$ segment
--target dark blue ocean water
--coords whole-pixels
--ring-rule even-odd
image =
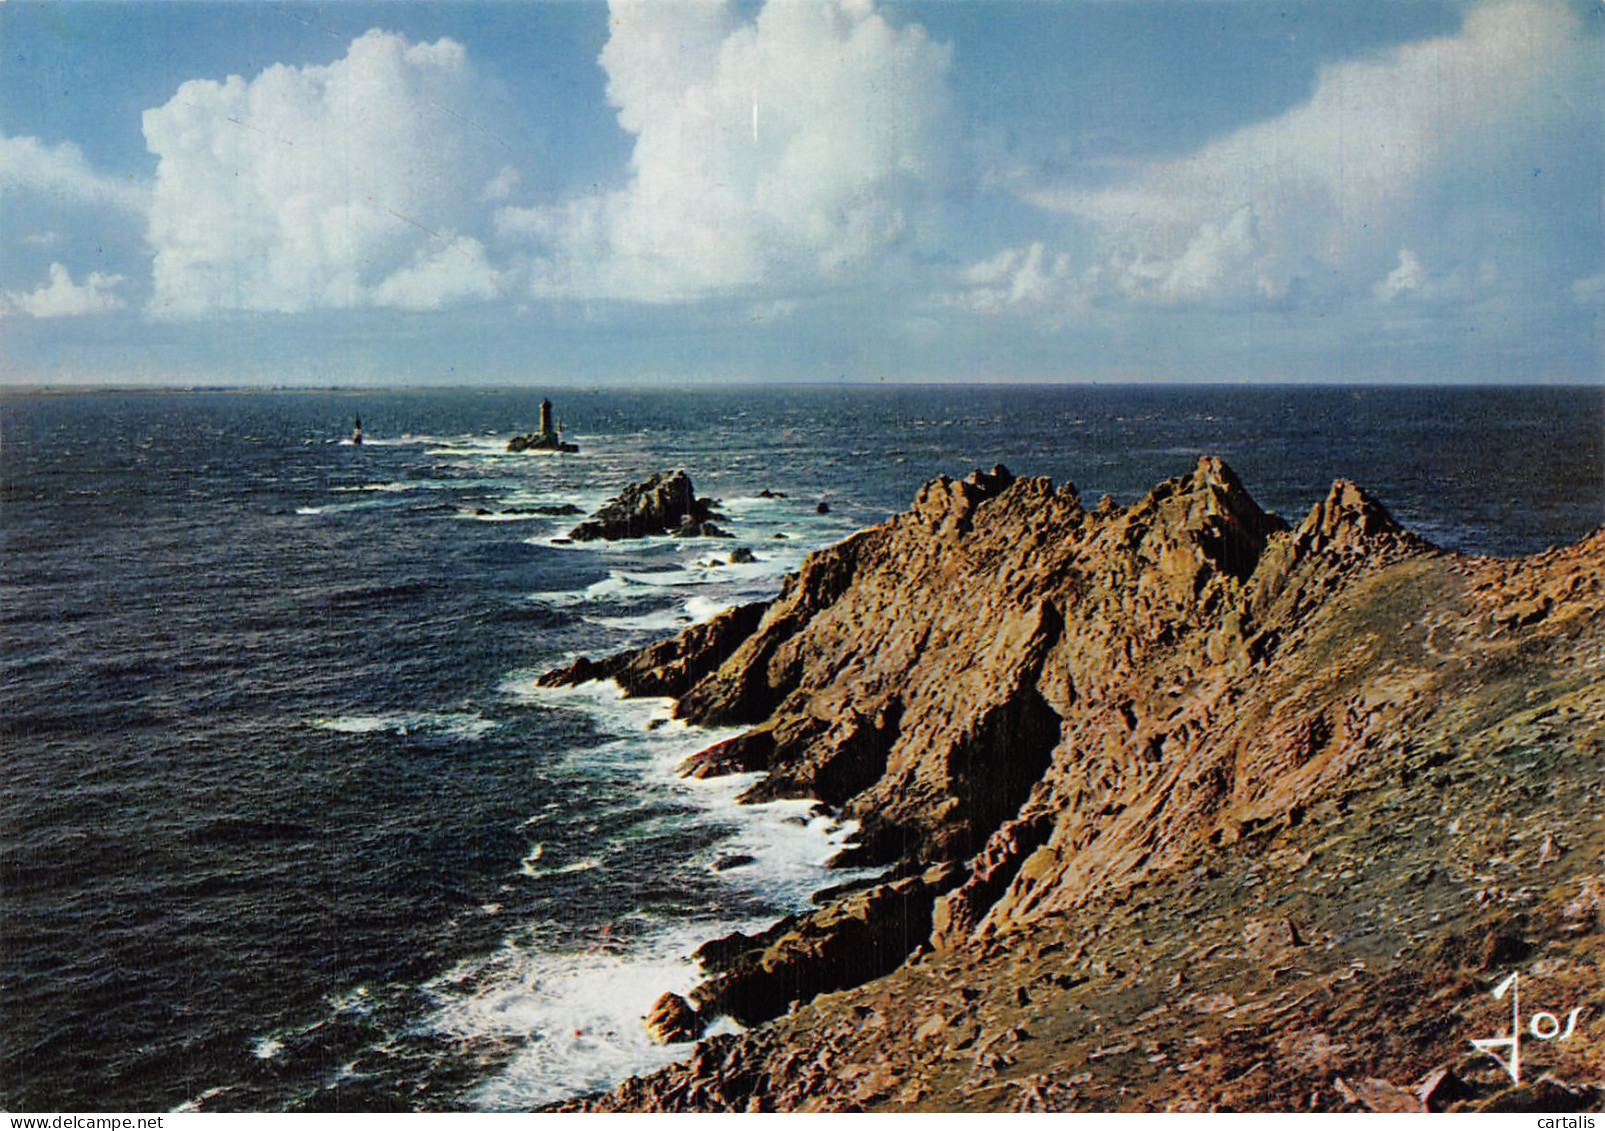
[[[532,676],[558,662],[646,641],[735,602],[773,593],[803,553],[906,506],[923,480],[998,463],[1128,501],[1206,452],[1224,455],[1262,505],[1295,520],[1341,475],[1360,481],[1415,530],[1452,549],[1513,555],[1576,539],[1605,520],[1605,390],[822,388],[554,393],[577,456],[505,455],[505,436],[534,427],[539,394],[487,391],[94,393],[0,398],[0,767],[0,1107],[10,1110],[516,1108],[607,1083],[668,1056],[642,1040],[636,1020],[659,991],[695,981],[683,958],[701,939],[775,918],[836,877],[819,866],[849,832],[798,803],[754,810],[731,803],[740,783],[680,783],[672,765],[715,737],[666,722],[661,703],[621,703],[605,688],[539,693]],[[702,494],[720,497],[734,541],[578,547],[552,543],[576,520],[531,512],[568,503],[588,512],[627,481],[684,466]],[[723,565],[735,544],[755,550],[756,565]],[[360,411],[369,442],[343,443]]]

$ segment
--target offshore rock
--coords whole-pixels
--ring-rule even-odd
[[[630,485],[571,531],[569,536],[573,541],[616,540],[668,534],[680,537],[731,537],[712,522],[714,515],[709,500],[697,498],[691,481],[684,471],[677,470],[668,474],[654,474],[642,483]]]
[[[506,451],[510,453],[535,452],[543,451],[569,453],[576,453],[580,450],[576,444],[562,441],[553,433],[527,433],[510,438],[506,446]]]
[[[511,453],[534,452],[549,452],[578,453],[578,445],[562,441],[556,425],[551,400],[543,398],[540,405],[539,428],[537,432],[515,436],[506,444],[506,450]]]
[[[576,1107],[672,1110],[787,1110],[1344,1109],[1370,1080],[1378,1102],[1449,1067],[1465,1087],[1418,1092],[1430,1109],[1493,1102],[1509,1078],[1466,1042],[1498,1031],[1500,1005],[1487,994],[1513,962],[1544,974],[1543,1007],[1558,1017],[1581,1007],[1588,1041],[1547,1046],[1548,1071],[1597,1097],[1603,1071],[1586,1051],[1605,1036],[1605,988],[1596,965],[1603,910],[1605,703],[1605,534],[1513,562],[1445,553],[1403,529],[1361,488],[1341,480],[1294,526],[1262,511],[1223,462],[1208,457],[1131,505],[1082,508],[1075,488],[994,471],[927,483],[908,512],[809,556],[772,602],[732,611],[647,649],[549,674],[552,683],[614,677],[629,694],[673,695],[685,720],[746,729],[683,767],[696,775],[767,770],[747,797],[817,797],[861,826],[844,863],[893,865],[882,881],[849,889],[756,937],[736,936],[705,947],[701,1011],[770,1022],[693,1060]]]

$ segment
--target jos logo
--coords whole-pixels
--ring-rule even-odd
[[[1510,975],[1491,992],[1495,1000],[1502,1000],[1508,991],[1512,999],[1511,1036],[1470,1040],[1473,1046],[1491,1057],[1507,1071],[1513,1083],[1520,1084],[1520,1066],[1521,1020],[1519,998],[1519,971]],[[1528,1031],[1531,1036],[1542,1041],[1566,1041],[1572,1037],[1578,1017],[1584,1007],[1577,1007],[1567,1016],[1563,1031],[1561,1022],[1551,1013],[1539,1012],[1532,1015],[1529,1022]],[[1508,1048],[1508,1057],[1494,1051]]]

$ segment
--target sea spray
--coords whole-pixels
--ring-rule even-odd
[[[511,932],[493,954],[465,962],[423,987],[437,1006],[423,1026],[434,1038],[466,1047],[516,1048],[500,1070],[469,1094],[471,1106],[494,1110],[521,1109],[610,1085],[626,1075],[645,1072],[689,1055],[690,1045],[660,1046],[647,1037],[641,1020],[660,993],[689,991],[701,977],[689,955],[701,942],[732,932],[761,930],[777,916],[669,922],[644,910],[597,925],[577,940],[566,930],[563,943],[550,942],[535,923]],[[680,778],[674,770],[686,756],[738,731],[705,731],[671,719],[668,699],[626,699],[611,681],[547,690],[517,676],[502,685],[505,693],[553,710],[582,712],[618,739],[567,759],[573,774],[632,772],[651,793],[690,806],[690,813],[652,818],[632,826],[635,835],[663,835],[665,823],[687,824],[715,820],[731,829],[703,855],[722,883],[746,889],[783,911],[802,910],[814,890],[871,873],[834,871],[824,866],[857,831],[854,822],[833,820],[805,800],[741,806],[735,799],[758,775],[702,780]],[[553,864],[538,841],[521,861],[520,874],[529,881],[605,866],[596,856]],[[524,822],[532,834],[549,819],[543,812]],[[719,862],[733,860],[740,866],[717,869]]]

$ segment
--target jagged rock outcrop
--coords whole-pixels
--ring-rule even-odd
[[[818,994],[845,989],[895,969],[929,937],[934,899],[955,884],[961,870],[948,863],[905,877],[854,891],[813,915],[788,917],[758,936],[733,935],[708,943],[696,954],[706,970],[717,971],[691,994],[701,1014],[730,1016],[747,1025],[779,1016],[794,1002],[810,1000]]]
[[[561,669],[547,672],[536,681],[541,686],[562,686],[604,679],[614,679],[627,696],[679,697],[717,668],[758,626],[768,605],[761,603],[751,603],[727,609],[704,623],[694,624],[676,636],[639,650],[598,661],[582,657]]]
[[[861,822],[851,862],[896,864],[889,880],[844,895],[756,940],[722,940],[702,956],[711,980],[692,995],[704,1011],[758,1020],[798,1004],[793,1015],[724,1048],[740,1079],[669,1069],[682,1090],[633,1083],[615,1094],[619,1106],[732,1107],[828,1094],[830,1106],[999,1106],[1016,1094],[1041,1107],[1160,1105],[1065,1081],[1124,1053],[1042,1008],[1047,999],[1147,1028],[1161,1005],[1200,1040],[1217,1041],[1216,1009],[1165,1004],[1318,989],[1344,975],[1343,955],[1380,971],[1358,996],[1374,1014],[1293,1018],[1314,1043],[1402,1026],[1419,1004],[1393,1001],[1398,985],[1419,984],[1469,1000],[1490,960],[1433,957],[1424,931],[1373,921],[1377,899],[1474,938],[1479,917],[1508,907],[1566,971],[1573,936],[1595,930],[1605,828],[1585,817],[1605,805],[1597,764],[1605,745],[1605,530],[1576,546],[1509,563],[1445,553],[1405,531],[1360,487],[1341,481],[1294,527],[1260,510],[1224,463],[1208,457],[1129,507],[1082,508],[1074,488],[994,471],[926,485],[908,512],[809,557],[772,603],[739,609],[648,649],[552,674],[553,682],[609,677],[631,692],[674,696],[682,718],[747,730],[687,761],[691,774],[768,770],[748,797],[814,796]],[[1265,1063],[1281,1066],[1260,1089],[1227,1082],[1248,1066],[1227,1055],[1170,1080],[1171,1068],[1130,1069],[1144,1096],[1309,1107],[1284,1081],[1296,1079],[1344,1108],[1338,1070],[1374,1099],[1410,1082],[1383,1064],[1256,1042]],[[861,982],[842,999],[881,1017],[887,1033],[848,1082],[822,1083],[787,1051],[852,1038],[835,992]],[[993,1003],[991,1022],[975,1016],[968,996],[926,1018],[879,984],[924,985],[927,969]],[[1547,887],[1497,881],[1515,820]],[[1411,1063],[1465,1045],[1440,1034],[1381,1043]],[[984,1102],[977,1080],[1031,1063],[1035,1077]],[[908,1066],[976,1049],[963,1080]],[[1571,1000],[1605,1005],[1605,983],[1597,978],[1570,981]],[[1448,858],[1432,830],[1476,843],[1477,860]],[[1191,960],[1202,936],[1241,964]],[[1488,1100],[1491,1078],[1461,1064],[1470,1096]],[[1197,1059],[1156,1043],[1145,1065]],[[865,945],[897,921],[912,926],[892,944]],[[1059,1061],[1030,1042],[1053,1032]],[[895,955],[919,935],[919,962]],[[1364,880],[1369,905],[1343,895]]]
[[[709,500],[697,497],[690,479],[681,469],[667,474],[654,474],[640,484],[631,484],[570,532],[569,536],[573,541],[616,540],[666,534],[682,537],[731,537],[711,521],[715,516]]]
[[[702,1034],[705,1026],[699,1013],[681,996],[672,992],[660,995],[644,1019],[644,1026],[649,1036],[658,1043],[669,1044],[693,1041]]]

